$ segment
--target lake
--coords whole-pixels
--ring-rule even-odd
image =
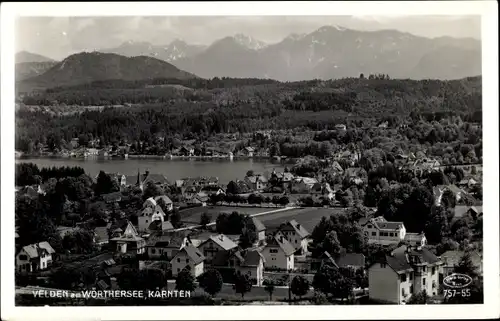
[[[273,162],[269,160],[254,160],[250,159],[240,160],[216,159],[205,160],[199,159],[180,160],[160,159],[111,159],[107,160],[97,159],[57,158],[30,158],[26,159],[16,159],[16,163],[35,163],[39,168],[46,167],[77,166],[83,168],[86,173],[94,177],[102,170],[108,173],[118,173],[126,175],[136,175],[138,170],[142,173],[147,170],[151,173],[164,175],[171,181],[187,177],[208,176],[213,176],[218,177],[221,183],[227,183],[232,180],[243,179],[248,170],[252,170],[257,173],[272,172],[274,167],[277,171],[283,171],[284,165],[278,162]]]

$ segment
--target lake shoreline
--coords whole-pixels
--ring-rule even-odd
[[[109,173],[119,173],[125,175],[135,175],[139,172],[143,173],[148,170],[151,173],[165,175],[171,181],[188,177],[209,176],[218,177],[220,182],[228,182],[232,180],[242,180],[245,176],[248,170],[252,170],[257,173],[269,173],[274,170],[283,171],[285,166],[287,166],[284,162],[267,159],[255,159],[251,158],[245,159],[235,158],[231,160],[227,158],[167,158],[163,159],[153,158],[131,158],[127,159],[119,158],[98,158],[54,157],[47,156],[43,157],[35,157],[31,158],[27,157],[16,158],[15,163],[32,163],[36,165],[40,168],[47,168],[68,166],[71,167],[80,167],[84,169],[85,173],[93,177],[99,174],[100,170]]]

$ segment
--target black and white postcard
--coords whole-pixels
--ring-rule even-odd
[[[454,318],[499,317],[498,96],[498,22],[496,1],[359,2],[342,2],[28,3],[2,4],[2,320],[46,319],[265,319]]]

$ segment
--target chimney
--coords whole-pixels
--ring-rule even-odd
[[[297,225],[297,227],[299,230],[301,226],[298,222]]]
[[[147,170],[145,171],[146,177],[149,175],[149,172],[150,174],[149,170]]]
[[[222,242],[224,240],[224,236],[222,233],[219,237],[219,238]]]
[[[283,237],[284,236],[280,235],[280,242],[283,243]]]

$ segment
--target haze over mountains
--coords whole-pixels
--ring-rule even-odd
[[[481,74],[481,41],[471,38],[461,38],[443,37],[430,39],[394,30],[368,31],[358,31],[337,26],[324,26],[308,34],[292,34],[278,43],[268,44],[243,34],[238,34],[220,39],[207,46],[190,44],[178,39],[167,45],[153,45],[147,42],[127,42],[118,47],[95,52],[74,54],[59,62],[36,54],[21,52],[16,55],[16,80],[34,86],[49,87],[71,85],[100,80],[112,79],[135,80],[157,78],[177,78],[184,79],[198,76],[204,78],[223,77],[246,78],[268,78],[284,81],[357,77],[361,74],[388,74],[391,78],[436,79],[457,79]]]
[[[336,26],[325,26],[309,34],[297,35],[290,35],[278,43],[268,44],[241,34],[226,37],[216,41],[209,46],[191,45],[179,40],[165,46],[156,46],[145,42],[133,43],[126,43],[119,47],[103,50],[127,56],[143,55],[152,56],[169,62],[182,69],[204,78],[221,77],[241,77],[270,78],[285,81],[316,79],[327,79],[345,77],[356,77],[361,74],[380,73],[387,74],[393,78],[423,78],[454,79],[481,74],[481,41],[471,38],[459,38],[443,37],[431,39],[417,36],[395,30],[367,31],[359,31]]]

